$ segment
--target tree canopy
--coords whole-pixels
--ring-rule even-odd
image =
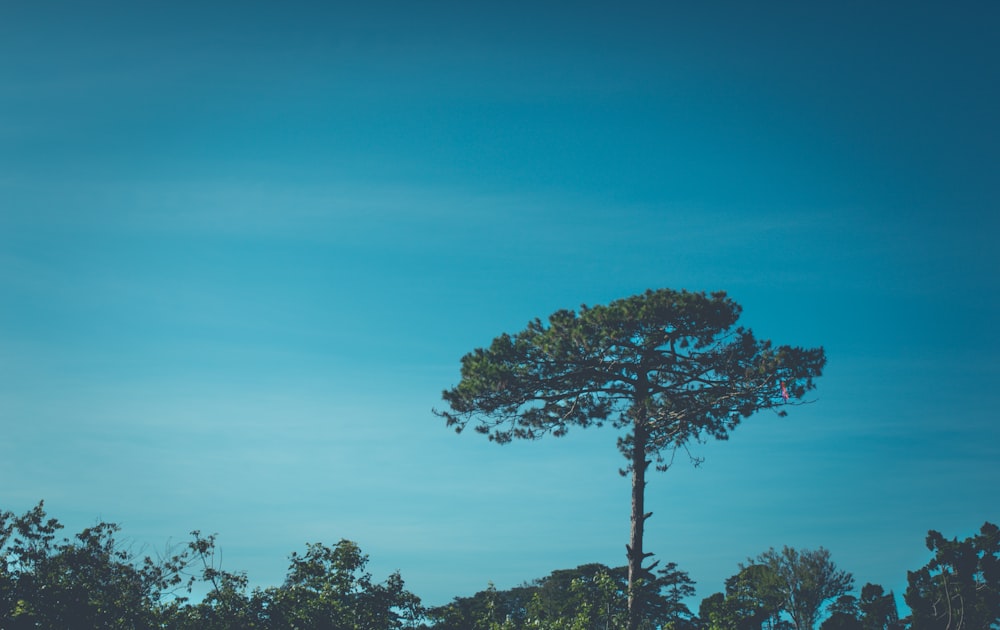
[[[192,539],[152,558],[136,556],[118,537],[118,525],[102,522],[60,540],[62,525],[39,504],[21,516],[0,510],[0,629],[17,630],[32,628],[93,628],[197,630],[281,630],[301,628],[340,630],[390,630],[394,628],[421,628],[431,630],[623,630],[631,621],[626,607],[630,589],[627,568],[594,563],[554,571],[548,576],[503,591],[493,586],[428,610],[407,590],[398,571],[378,583],[366,569],[368,558],[356,543],[343,539],[331,546],[315,542],[290,555],[287,577],[279,586],[249,588],[246,573],[224,570],[216,557],[215,536],[192,532]],[[913,613],[900,620],[892,592],[867,583],[857,597],[844,591],[850,575],[835,568],[828,554],[804,551],[793,554],[771,550],[753,559],[725,582],[725,591],[703,599],[697,618],[686,605],[694,595],[694,581],[671,562],[643,585],[646,604],[637,625],[644,630],[790,630],[798,601],[818,601],[819,596],[788,597],[790,589],[826,594],[829,604],[821,630],[985,630],[1000,627],[999,528],[987,522],[975,537],[948,540],[935,530],[928,533],[928,544],[935,556],[925,566],[911,573],[906,599]],[[209,587],[202,601],[188,601],[195,584]],[[811,630],[807,616],[797,627]]]
[[[195,530],[191,541],[158,558],[138,557],[117,539],[118,525],[101,522],[71,538],[56,539],[62,524],[46,515],[42,502],[22,516],[0,511],[0,629],[13,630],[32,628],[85,628],[225,630],[310,628],[336,630],[384,630],[416,626],[422,610],[419,598],[407,591],[397,571],[382,583],[375,582],[365,568],[368,558],[353,541],[343,540],[331,547],[318,543],[308,544],[305,554],[291,553],[287,580],[280,586],[249,591],[245,574],[225,571],[215,562],[215,536],[203,536]],[[211,586],[204,600],[193,605],[187,601],[194,585],[198,582]]]
[[[698,612],[707,630],[743,630],[780,629],[784,627],[780,618],[784,604],[779,588],[780,577],[771,567],[761,564],[753,564],[739,568],[739,572],[725,581],[725,593],[717,593],[704,599]]]
[[[723,292],[707,293],[660,289],[599,306],[557,311],[544,323],[536,317],[520,334],[500,334],[488,348],[479,348],[461,358],[461,383],[442,394],[451,409],[440,413],[458,432],[475,420],[475,430],[502,444],[515,439],[535,439],[547,434],[562,436],[573,426],[586,427],[611,423],[616,429],[634,428],[640,419],[646,426],[645,449],[665,469],[665,455],[693,440],[709,437],[724,440],[741,421],[760,409],[773,408],[803,397],[812,387],[825,362],[824,350],[779,346],[756,338],[750,329],[734,327],[743,309]],[[618,440],[623,454],[631,463],[633,434]]]
[[[939,532],[931,530],[926,538],[926,547],[935,555],[928,564],[916,571],[908,572],[908,586],[905,596],[906,603],[912,610],[912,629],[917,630],[945,627],[957,630],[964,629],[994,628],[1000,626],[1000,527],[987,521],[981,528],[979,534],[960,541],[956,538],[948,540]]]
[[[456,597],[451,603],[431,609],[427,613],[433,628],[440,630],[501,629],[569,630],[573,629],[624,628],[627,622],[627,604],[628,594],[627,567],[610,568],[598,562],[571,569],[556,570],[546,577],[506,590],[499,590],[492,585],[470,597]],[[640,621],[640,628],[661,628],[692,629],[697,626],[695,617],[683,601],[694,595],[694,582],[672,562],[658,572],[657,579],[646,585],[648,604]]]
[[[779,602],[782,610],[788,613],[796,630],[813,630],[825,605],[850,592],[853,587],[853,576],[849,573],[838,569],[833,562],[829,551],[821,547],[816,550],[799,550],[786,546],[779,551],[772,548],[751,560],[749,567],[763,567],[766,578],[762,580],[760,590]]]

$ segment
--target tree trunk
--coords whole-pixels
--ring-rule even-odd
[[[644,522],[651,515],[644,512],[645,473],[651,462],[645,458],[648,435],[644,414],[634,420],[634,438],[631,461],[632,469],[631,519],[630,542],[627,546],[628,570],[628,630],[636,630],[641,620],[644,602],[643,595],[637,587],[640,581],[648,577],[647,570],[642,567],[643,560],[653,554],[643,553]]]

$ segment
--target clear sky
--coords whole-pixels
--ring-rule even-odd
[[[646,3],[397,2],[37,2],[0,4],[0,509],[23,512],[40,500],[74,532],[101,519],[122,523],[125,536],[154,552],[191,531],[218,532],[225,569],[247,571],[254,585],[280,584],[290,553],[313,541],[357,540],[379,580],[396,568],[425,603],[438,604],[496,583],[501,588],[586,562],[625,564],[629,491],[611,427],[497,448],[472,432],[457,436],[431,410],[457,381],[461,355],[556,309],[603,303],[653,288],[726,291],[745,308],[742,322],[777,343],[825,347],[829,361],[811,406],[751,418],[727,442],[697,447],[707,461],[698,470],[683,462],[649,480],[647,548],[691,574],[701,598],[719,590],[741,561],[772,546],[825,547],[857,578],[902,591],[907,571],[926,563],[926,530],[963,537],[1000,518],[1000,426],[997,422],[1000,182],[1000,5],[994,2]]]

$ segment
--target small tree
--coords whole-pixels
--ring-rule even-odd
[[[776,581],[768,587],[775,588],[781,602],[781,609],[790,615],[796,630],[813,630],[820,613],[826,603],[831,602],[850,592],[853,587],[853,578],[850,573],[838,570],[830,558],[830,552],[822,547],[815,551],[805,550],[801,552],[786,546],[779,552],[772,548],[752,560],[753,565],[769,567]]]
[[[643,547],[644,524],[650,515],[643,504],[647,469],[654,460],[659,470],[667,470],[677,450],[707,438],[727,439],[730,431],[755,412],[800,400],[826,364],[823,350],[771,345],[770,341],[757,339],[749,329],[735,326],[742,309],[722,292],[710,294],[660,289],[591,308],[583,305],[578,313],[562,309],[549,317],[547,324],[536,318],[516,335],[502,334],[487,348],[476,349],[462,358],[461,382],[442,394],[451,410],[439,413],[459,432],[474,421],[476,430],[501,445],[516,439],[536,439],[548,434],[564,436],[570,427],[602,426],[605,422],[622,431],[617,446],[629,463],[621,472],[632,476],[631,531],[627,547],[629,595],[629,628],[635,629],[642,615],[641,584],[655,579]]]
[[[753,564],[741,568],[739,572],[725,581],[725,593],[717,593],[703,600],[699,613],[707,630],[782,630],[788,624],[780,619],[783,603],[780,587],[780,577],[770,566]]]
[[[420,599],[406,590],[399,572],[392,573],[384,583],[376,583],[365,569],[368,559],[357,544],[349,540],[341,540],[334,548],[320,543],[309,543],[305,555],[293,552],[290,557],[290,567],[285,583],[279,588],[270,588],[258,595],[264,602],[267,620],[266,627],[277,628],[303,627],[320,629],[381,630],[413,625],[421,613]]]

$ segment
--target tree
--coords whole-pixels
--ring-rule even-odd
[[[549,575],[507,590],[498,590],[492,585],[470,597],[456,597],[451,603],[426,611],[436,630],[485,630],[530,628],[537,630],[589,630],[622,629],[627,623],[628,584],[626,567],[610,568],[598,562],[567,569],[556,570]],[[683,601],[694,595],[693,580],[673,563],[668,563],[646,587],[647,608],[639,626],[644,629],[661,628],[690,629],[695,627],[694,617]]]
[[[629,628],[635,629],[642,614],[641,584],[654,578],[643,547],[644,524],[651,514],[645,511],[644,496],[647,469],[654,460],[659,470],[667,470],[679,448],[686,450],[692,441],[727,439],[730,432],[758,410],[781,407],[811,390],[825,363],[824,350],[772,345],[769,340],[758,340],[749,329],[735,326],[742,308],[722,292],[710,294],[660,289],[599,306],[557,311],[544,323],[536,317],[522,332],[497,336],[488,348],[480,348],[462,357],[460,384],[442,393],[451,410],[438,413],[459,433],[472,421],[476,430],[501,445],[516,439],[536,439],[548,434],[561,437],[573,426],[584,428],[609,423],[620,432],[617,446],[628,462],[621,474],[632,476],[630,540],[628,544]]]
[[[528,626],[537,625],[544,626],[559,623],[567,624],[571,622],[588,627],[601,627],[605,624],[620,628],[620,621],[625,619],[627,594],[626,571],[623,567],[611,568],[599,563],[591,563],[572,569],[554,570],[549,576],[534,581],[535,590],[526,615]]]
[[[709,630],[779,630],[786,624],[780,618],[783,603],[779,587],[779,576],[770,566],[753,564],[742,568],[737,574],[727,579],[725,583],[725,593],[717,593],[703,600],[699,614]]]
[[[248,579],[245,573],[234,573],[222,569],[221,562],[217,562],[215,556],[215,535],[202,536],[200,530],[191,531],[193,539],[188,545],[189,552],[201,562],[200,580],[211,587],[201,602],[191,605],[184,602],[174,602],[165,612],[163,626],[174,630],[219,630],[265,628],[263,621],[266,617],[266,604],[259,589],[255,589],[252,594],[247,595]]]
[[[600,564],[590,564],[571,570],[557,571],[538,582],[539,588],[534,614],[527,616],[537,622],[547,620],[551,623],[576,623],[571,627],[594,628],[620,628],[627,625],[628,613],[627,607],[629,590],[627,567],[609,568]],[[693,615],[683,600],[695,595],[694,583],[685,571],[678,569],[675,563],[671,562],[656,571],[657,575],[642,584],[644,606],[638,628],[694,628]]]
[[[820,630],[865,630],[860,617],[860,612],[857,598],[852,595],[842,595],[830,605],[830,616],[820,625]]]
[[[48,518],[42,502],[22,516],[0,511],[0,628],[70,628],[77,627],[138,629],[159,627],[164,599],[174,596],[179,590],[190,589],[193,580],[184,581],[182,575],[193,558],[187,550],[156,561],[148,557],[139,560],[115,538],[120,528],[115,524],[102,522],[83,530],[71,539],[56,540],[57,532],[63,527],[55,518]]]
[[[887,594],[881,585],[868,583],[862,587],[860,600],[858,607],[861,614],[861,630],[901,630],[902,626],[899,619],[894,593],[890,590]]]
[[[648,593],[644,598],[644,620],[649,622],[653,627],[664,628],[671,628],[678,630],[694,627],[695,617],[683,601],[695,595],[694,583],[685,572],[678,569],[676,563],[670,562],[656,571],[658,576],[648,584]]]
[[[867,583],[862,587],[860,600],[852,595],[841,595],[830,607],[830,615],[821,626],[821,630],[902,630],[903,626],[899,620],[894,594],[885,592],[881,585]]]
[[[938,532],[931,530],[926,539],[927,548],[935,554],[932,560],[918,571],[908,572],[908,587],[904,598],[912,613],[910,618],[912,630],[926,630],[946,627],[953,630],[987,629],[1000,627],[1000,528],[988,522],[982,526],[978,535],[960,541],[956,538],[949,541]]]
[[[334,548],[318,543],[308,544],[304,556],[293,552],[286,582],[280,587],[267,589],[258,596],[264,599],[265,628],[289,628],[296,627],[335,630],[383,630],[413,625],[422,612],[419,599],[404,588],[404,583],[398,572],[391,574],[385,583],[375,583],[365,569],[368,559],[356,543],[342,539]]]
[[[772,548],[749,561],[754,565],[761,565],[769,568],[776,580],[775,588],[783,611],[790,615],[796,630],[813,630],[824,604],[850,592],[853,587],[853,578],[850,573],[838,570],[830,558],[829,551],[821,547],[817,551],[804,550],[800,552],[786,545],[780,552]]]

